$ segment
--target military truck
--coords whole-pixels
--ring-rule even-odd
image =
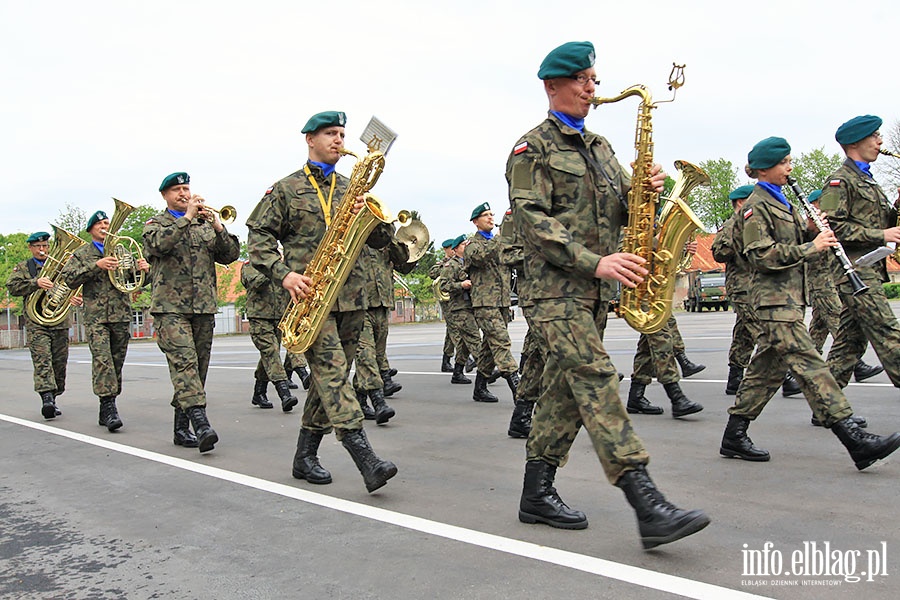
[[[725,289],[725,273],[719,270],[707,272],[697,271],[691,271],[687,273],[688,279],[688,292],[684,302],[685,311],[696,312],[704,310],[728,310],[729,304]]]

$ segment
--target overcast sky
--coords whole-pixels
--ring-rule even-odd
[[[839,123],[859,114],[877,114],[893,125],[900,96],[894,39],[900,15],[898,2],[778,1],[676,1],[550,3],[545,1],[365,2],[258,1],[243,3],[180,0],[55,2],[0,0],[0,137],[2,233],[45,231],[68,202],[89,212],[113,209],[112,195],[130,203],[163,205],[156,188],[168,172],[189,171],[193,190],[212,206],[235,205],[239,220],[229,228],[246,240],[245,220],[268,186],[302,166],[307,150],[300,129],[311,114],[329,109],[347,112],[347,148],[363,153],[359,136],[372,114],[399,133],[375,192],[391,210],[417,209],[437,242],[474,229],[467,219],[473,207],[487,200],[499,215],[508,205],[504,167],[513,142],[543,119],[548,105],[536,72],[547,51],[568,40],[590,40],[597,47],[598,95],[610,96],[635,83],[647,84],[656,99],[667,99],[666,79],[673,62],[686,63],[685,82],[674,103],[661,105],[653,114],[656,159],[670,172],[676,158],[694,162],[725,157],[741,168],[752,145],[770,134],[786,137],[797,155],[823,146],[828,153],[840,152],[832,136]],[[596,109],[587,118],[587,128],[607,137],[625,165],[632,160],[637,97]],[[337,166],[346,175],[353,168],[350,156]]]

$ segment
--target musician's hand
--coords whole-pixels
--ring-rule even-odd
[[[883,230],[885,243],[889,242],[900,243],[900,227],[894,227]]]
[[[290,272],[282,281],[282,287],[289,291],[294,302],[307,297],[310,291],[313,282],[311,278],[295,272]]]
[[[356,214],[366,206],[366,201],[364,195],[357,196],[352,210],[353,214]]]
[[[630,288],[636,287],[649,272],[642,265],[647,261],[638,255],[627,253],[615,253],[601,257],[595,271],[595,278],[615,280]]]
[[[103,270],[110,271],[118,268],[118,259],[113,256],[106,256],[96,261],[96,266]]]
[[[79,295],[75,295],[77,296],[73,296],[70,300],[70,305],[73,306],[78,307],[82,306],[84,302],[83,300],[83,296]]]
[[[54,285],[53,281],[49,278],[45,277],[39,277],[36,281],[39,288],[47,290],[52,289]]]
[[[838,245],[837,239],[831,229],[827,229],[820,232],[813,241],[815,247],[817,251],[822,251]]]
[[[685,244],[685,251],[687,254],[694,255],[697,253],[698,247],[698,243],[695,239],[690,241]]]
[[[666,175],[662,170],[662,166],[658,163],[653,165],[650,171],[650,187],[654,192],[659,193],[663,192]]]
[[[468,280],[468,279],[461,282],[461,287],[466,290],[468,290],[472,288],[472,284],[471,280]]]
[[[150,270],[150,266],[148,261],[146,259],[142,258],[137,262],[137,264],[139,270],[147,272]]]
[[[199,216],[201,216],[202,206],[204,199],[198,195],[194,194],[187,202],[187,206],[185,212],[185,217],[191,220]],[[203,218],[207,218],[204,215]]]

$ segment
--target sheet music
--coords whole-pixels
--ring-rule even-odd
[[[856,266],[864,267],[868,267],[893,254],[896,249],[896,243],[890,242],[886,245],[878,248],[862,256],[855,262]]]
[[[372,116],[369,122],[363,132],[360,139],[366,144],[369,151],[379,151],[386,155],[389,149],[398,136],[397,133],[388,127],[376,117]]]

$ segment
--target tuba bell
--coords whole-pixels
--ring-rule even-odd
[[[52,289],[46,290],[41,288],[29,296],[25,304],[24,309],[28,317],[34,322],[47,327],[52,327],[58,325],[67,317],[71,299],[77,295],[81,288],[73,290],[59,278],[63,268],[71,257],[75,250],[87,242],[56,225],[52,225],[53,232],[53,241],[39,276],[51,279],[54,285]]]
[[[114,197],[115,209],[104,242],[104,257],[114,256],[118,261],[118,267],[107,272],[113,287],[124,293],[130,293],[144,286],[144,273],[138,266],[138,262],[143,259],[141,244],[129,237],[116,235],[127,217],[133,211],[134,207]]]

